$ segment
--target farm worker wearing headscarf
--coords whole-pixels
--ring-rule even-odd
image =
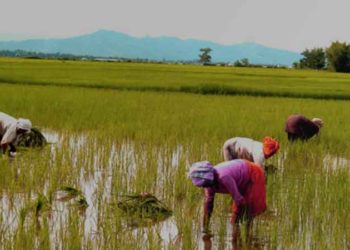
[[[266,210],[266,193],[264,172],[260,166],[246,160],[242,160],[238,159],[221,163],[214,167],[210,162],[206,161],[194,163],[191,168],[189,175],[192,180],[192,182],[195,186],[204,188],[205,192],[203,223],[204,230],[207,231],[208,229],[210,219],[214,206],[215,193],[229,194],[232,198],[233,202],[232,207],[232,212],[231,223],[234,224],[245,218],[250,222],[253,218]]]
[[[10,149],[10,155],[14,155],[16,151],[14,144],[18,136],[25,133],[30,132],[32,125],[30,120],[21,118],[17,119],[14,118],[2,112],[0,112],[0,143],[3,154],[5,154],[9,145]]]
[[[304,116],[299,114],[293,114],[295,115],[290,115],[287,119],[285,127],[285,132],[287,133],[289,141],[293,141],[298,139],[303,140],[307,140],[314,136],[314,135],[318,134],[323,125],[323,123],[322,119],[318,118],[314,118],[310,120]]]
[[[256,141],[249,138],[239,137],[235,137],[226,141],[223,146],[223,155],[225,161],[229,161],[235,159],[245,159],[249,161],[253,162],[259,165],[264,169],[265,160],[269,158],[275,154],[279,149],[279,145],[278,141],[270,137],[265,137],[262,142]]]

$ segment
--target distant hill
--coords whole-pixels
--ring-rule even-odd
[[[4,41],[0,42],[0,50],[21,50],[48,53],[58,53],[78,55],[88,55],[98,57],[118,57],[134,59],[167,60],[182,60],[189,61],[198,59],[199,49],[205,47],[209,47],[213,50],[211,53],[213,62],[232,62],[247,57],[252,64],[277,64],[290,66],[294,62],[300,59],[301,55],[297,53],[284,50],[271,48],[254,43],[243,43],[231,45],[223,45],[208,41],[189,39],[185,40],[173,37],[145,37],[139,38],[130,36],[126,34],[118,32],[102,30],[90,34],[62,39],[36,39],[20,41]]]

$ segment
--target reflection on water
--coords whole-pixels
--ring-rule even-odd
[[[181,164],[188,164],[190,158],[188,150],[183,145],[178,145],[172,148],[155,148],[150,152],[145,150],[143,146],[129,140],[100,143],[98,138],[84,134],[71,134],[67,135],[48,130],[43,130],[44,135],[50,144],[43,150],[38,152],[30,152],[36,155],[47,168],[54,169],[69,166],[71,172],[66,173],[66,181],[81,190],[86,198],[88,206],[84,213],[75,213],[74,209],[69,202],[61,202],[56,199],[52,199],[52,210],[50,214],[42,214],[39,219],[41,226],[47,221],[52,245],[61,248],[62,244],[61,239],[73,216],[78,216],[83,230],[83,244],[93,244],[94,240],[101,236],[101,216],[109,216],[108,212],[113,212],[111,208],[106,208],[115,201],[115,197],[124,191],[135,192],[133,184],[137,180],[138,172],[148,164],[155,165],[155,177],[153,181],[157,183],[155,191],[162,198],[165,194],[164,188],[173,177],[174,169],[178,169]],[[43,190],[34,189],[27,193],[21,193],[20,187],[15,191],[2,190],[0,201],[0,207],[1,219],[0,232],[5,238],[15,234],[19,226],[21,209],[26,207],[38,198],[39,191],[48,196],[55,190],[50,190],[52,180],[46,179]],[[247,238],[233,229],[227,218],[225,229],[226,235],[222,236],[217,232],[212,235],[203,235],[198,226],[193,226],[193,236],[197,241],[197,248],[203,249],[264,249],[269,247],[269,240],[253,228],[251,235]],[[132,227],[125,225],[120,229],[138,236],[142,235],[145,242],[150,233],[160,236],[162,248],[167,248],[171,246],[177,249],[181,249],[183,245],[184,233],[179,230],[179,221],[173,216],[168,219],[144,228]],[[349,167],[350,160],[345,158],[337,157],[327,154],[323,159],[323,168],[327,170],[335,170]],[[267,166],[267,174],[282,173],[285,167],[285,162],[288,156],[287,151],[283,151],[274,157],[276,166],[272,165]],[[31,163],[33,156],[26,158],[23,152],[23,163],[21,158],[12,161],[11,167],[15,168],[18,176],[27,174],[30,165],[37,163]],[[276,208],[267,211],[256,219],[261,224],[267,224],[277,218]],[[195,212],[188,223],[198,223],[201,218]],[[122,186],[125,190],[117,189]],[[26,223],[31,223],[27,218]],[[68,183],[59,183],[63,185]]]
[[[333,156],[329,154],[328,154],[324,157],[323,161],[323,165],[324,169],[329,170],[345,169],[346,168],[350,170],[350,159],[349,159],[342,157]]]
[[[237,225],[232,225],[229,223],[227,223],[226,228],[226,233],[224,237],[220,236],[216,233],[202,233],[200,236],[201,242],[200,240],[199,249],[211,250],[218,249],[265,249],[269,244],[268,238],[257,237],[257,234],[253,230],[252,224],[250,225],[244,223]],[[219,238],[223,238],[224,242],[223,240]]]
[[[31,154],[37,154],[38,158],[48,157],[46,158],[48,162],[47,167],[52,168],[56,168],[66,164],[69,164],[73,171],[77,171],[79,177],[77,183],[70,183],[74,186],[80,188],[85,197],[89,207],[82,213],[78,213],[83,226],[83,233],[84,237],[83,242],[91,242],[95,237],[99,237],[99,233],[100,228],[99,219],[101,215],[101,202],[108,204],[116,197],[112,197],[118,193],[113,193],[113,177],[116,172],[125,172],[127,179],[120,180],[128,187],[135,177],[137,170],[137,162],[144,161],[146,163],[148,155],[137,153],[133,142],[127,141],[120,143],[113,142],[109,145],[105,146],[98,143],[94,138],[84,134],[70,134],[69,137],[50,130],[44,130],[42,131],[49,144],[43,151],[32,151]],[[50,239],[54,246],[61,248],[62,246],[61,240],[64,233],[65,228],[69,223],[70,218],[74,212],[74,208],[70,198],[65,200],[60,192],[49,193],[55,190],[50,190],[50,179],[45,182],[43,191],[48,197],[52,194],[53,198],[49,198],[52,208],[50,214],[42,214],[37,218],[38,230],[43,224],[48,223],[50,231]],[[1,225],[0,232],[3,232],[2,237],[10,237],[18,230],[19,224],[19,215],[21,209],[31,209],[40,192],[34,192],[29,196],[23,193],[12,193],[10,196],[3,190],[0,200]],[[129,228],[127,227],[123,230],[130,230],[138,235],[142,232],[147,241],[147,229],[160,235],[163,245],[165,246],[173,242],[178,234],[176,223],[173,217],[169,219],[159,222],[148,228]],[[178,160],[182,152],[182,147],[177,147],[171,155],[171,164],[174,168],[178,166]],[[161,175],[159,168],[163,167],[161,151],[157,151],[160,164],[158,170]],[[18,164],[17,159],[21,162],[21,158],[18,157],[13,163],[12,167]],[[27,215],[25,222],[30,223],[29,216],[33,216],[33,213]],[[22,168],[18,168],[18,173],[20,176]]]
[[[63,138],[63,137],[59,135],[60,134],[56,132],[48,129],[44,129],[41,131],[45,138],[49,144],[59,143],[62,142]]]

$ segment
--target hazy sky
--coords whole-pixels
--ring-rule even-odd
[[[181,38],[192,38],[209,40],[225,44],[231,44],[248,41],[260,43],[271,47],[287,49],[297,51],[318,46],[328,46],[332,40],[338,40],[350,42],[350,33],[348,27],[350,23],[350,0],[191,0],[0,0],[0,39],[5,39],[39,37],[66,37],[93,32],[99,29],[106,29],[123,32],[136,36],[175,36]]]

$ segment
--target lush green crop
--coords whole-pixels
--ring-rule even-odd
[[[53,61],[22,59],[0,59],[0,82],[41,85],[76,86],[94,88],[105,88],[135,90],[172,91],[206,94],[243,95],[263,96],[302,97],[324,99],[350,99],[350,76],[346,74],[338,74],[329,72],[299,71],[287,69],[241,68],[211,67],[175,65],[92,62]]]
[[[35,126],[56,136],[55,142],[42,149],[21,150],[15,159],[0,158],[0,248],[25,249],[46,248],[81,249],[189,249],[202,248],[201,218],[203,197],[200,189],[193,187],[186,175],[190,162],[208,159],[214,163],[222,161],[221,148],[224,141],[232,136],[247,136],[258,140],[267,135],[275,137],[281,142],[281,151],[268,162],[276,167],[269,169],[267,177],[268,211],[254,220],[252,242],[242,241],[243,247],[255,246],[268,249],[349,249],[350,230],[348,224],[350,174],[348,157],[350,132],[350,102],[337,100],[321,100],[293,98],[201,95],[186,93],[139,91],[125,91],[99,88],[105,86],[154,86],[170,88],[194,84],[188,80],[198,78],[196,84],[204,84],[209,79],[212,84],[227,84],[235,78],[241,86],[273,92],[285,88],[292,93],[311,93],[315,87],[312,79],[319,79],[319,92],[326,95],[333,84],[347,92],[347,75],[287,70],[209,68],[205,67],[156,65],[20,60],[2,59],[0,63],[0,78],[5,79],[0,85],[0,103],[1,111],[20,117],[30,118]],[[151,192],[173,211],[173,216],[162,222],[129,222],[118,207],[121,195]],[[320,135],[305,143],[289,144],[283,130],[286,117],[292,113],[302,113],[309,117],[321,117],[326,123]],[[232,229],[229,224],[230,200],[229,196],[219,195],[215,203],[215,209],[211,224],[213,249],[231,248]],[[85,210],[78,209],[74,204],[57,199],[57,192],[63,187],[72,187],[80,191],[88,204]],[[100,87],[96,89],[77,87],[81,83]],[[70,85],[65,87],[50,86],[49,83]],[[246,233],[242,226],[242,237]]]

